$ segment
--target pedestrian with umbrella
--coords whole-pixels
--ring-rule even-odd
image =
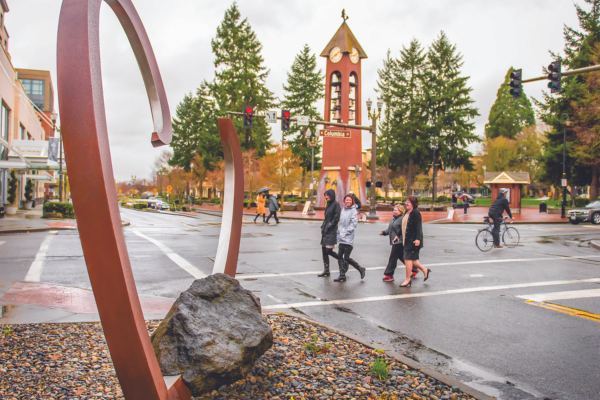
[[[266,200],[266,196],[265,192],[272,189],[270,188],[263,188],[258,191],[257,192],[257,205],[256,216],[254,220],[255,223],[257,219],[262,213],[263,219],[263,223],[265,222],[266,214],[265,204]]]

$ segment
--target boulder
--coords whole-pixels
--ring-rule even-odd
[[[183,380],[193,396],[212,391],[223,385],[232,383],[244,377],[252,368],[256,360],[273,345],[273,335],[271,327],[262,315],[260,301],[252,292],[241,287],[238,281],[224,274],[215,274],[205,278],[194,281],[189,289],[182,293],[151,337],[152,344],[163,375],[182,375]]]

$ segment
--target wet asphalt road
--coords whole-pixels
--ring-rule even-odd
[[[296,313],[370,339],[380,348],[393,349],[500,399],[600,399],[600,318],[600,252],[589,247],[589,240],[600,238],[600,227],[589,225],[516,225],[521,235],[521,245],[513,249],[506,248],[483,253],[475,247],[474,239],[479,226],[425,224],[421,263],[432,268],[431,278],[423,283],[421,274],[414,280],[412,288],[399,288],[404,270],[398,270],[396,283],[381,282],[390,249],[388,239],[377,235],[387,224],[359,223],[352,257],[369,271],[362,282],[356,271],[350,271],[346,283],[335,283],[332,278],[315,277],[322,268],[319,222],[285,221],[278,225],[253,224],[251,220],[244,224],[238,270],[240,283],[260,297],[264,308]],[[139,294],[176,298],[195,279],[167,257],[163,250],[143,236],[157,240],[205,274],[211,273],[220,227],[219,216],[199,214],[194,218],[176,215],[149,213],[122,209],[122,217],[132,223],[124,229]],[[77,232],[61,231],[52,240],[43,265],[41,282],[90,288]],[[9,282],[23,280],[47,232],[0,236],[1,295]],[[541,301],[535,295],[545,294]]]

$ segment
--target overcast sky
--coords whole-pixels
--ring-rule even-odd
[[[242,16],[246,17],[262,43],[265,65],[271,71],[266,84],[280,98],[284,97],[282,87],[295,57],[307,43],[314,53],[320,54],[342,22],[341,11],[345,7],[349,26],[368,55],[362,62],[363,102],[369,97],[374,101],[377,73],[389,48],[397,58],[400,49],[416,37],[426,48],[443,30],[464,57],[463,75],[468,76],[473,98],[481,116],[476,119],[477,131],[481,136],[497,91],[509,67],[522,68],[524,79],[542,75],[542,67],[552,62],[548,49],[559,53],[564,48],[563,25],[578,27],[574,3],[583,4],[583,0],[504,0],[500,1],[458,0],[399,1],[395,0],[363,1],[279,0],[239,0],[238,5]],[[172,115],[185,94],[194,91],[204,79],[211,80],[214,76],[214,65],[210,42],[232,2],[191,0],[133,0],[148,33],[161,71]],[[103,3],[101,14],[101,49],[103,82],[109,133],[115,179],[128,180],[133,176],[149,178],[153,160],[162,148],[154,149],[149,142],[153,126],[147,98],[140,73],[126,37],[110,7]],[[61,0],[8,0],[10,11],[4,19],[10,36],[9,49],[14,67],[50,70],[56,88],[56,39]],[[530,96],[540,98],[547,81],[525,84],[525,91]],[[281,133],[278,126],[274,126],[272,138],[280,141]],[[370,138],[363,134],[363,148],[370,148]],[[325,71],[325,59],[318,56],[318,67]],[[363,125],[368,125],[367,118],[363,114]]]

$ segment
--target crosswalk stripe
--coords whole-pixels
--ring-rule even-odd
[[[31,265],[25,278],[25,281],[38,282],[40,281],[43,267],[43,263],[45,259],[51,240],[57,235],[58,231],[50,231],[48,235],[41,245]]]
[[[557,292],[526,295],[520,295],[516,297],[528,300],[541,302],[550,301],[563,300],[567,300],[585,298],[600,297],[600,289],[590,289],[586,290],[580,290]]]
[[[208,276],[198,269],[163,243],[144,234],[138,231],[133,231],[136,235],[154,244],[169,258],[176,264],[191,275],[197,279],[204,278]]]

